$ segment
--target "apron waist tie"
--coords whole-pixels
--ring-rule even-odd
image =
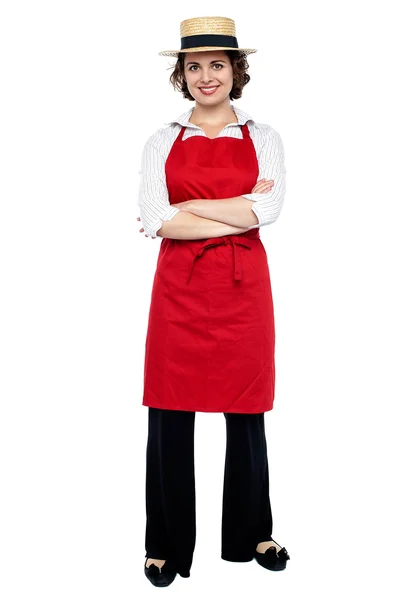
[[[251,250],[251,244],[245,240],[244,236],[220,236],[222,237],[212,239],[212,241],[208,240],[204,245],[199,248],[192,263],[192,264],[187,282],[189,284],[195,263],[197,259],[203,256],[205,250],[212,247],[229,244],[232,246],[234,270],[233,275],[234,280],[242,280],[242,267],[240,251],[235,247],[239,245]]]

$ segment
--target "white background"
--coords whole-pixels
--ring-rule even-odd
[[[211,596],[324,599],[363,597],[396,598],[394,570],[398,532],[396,482],[398,378],[398,152],[397,25],[393,2],[286,0],[264,3],[202,2],[189,8],[187,2],[133,4],[126,1],[2,2],[0,16],[1,188],[0,242],[1,322],[0,509],[1,597],[5,600],[39,598],[43,600],[155,598],[159,591],[144,577],[145,465],[148,409],[141,406],[144,348],[151,288],[160,243],[139,233],[137,198],[141,149],[152,132],[194,105],[175,92],[168,80],[175,59],[157,56],[159,51],[180,48],[179,21],[196,16],[219,15],[235,19],[239,45],[259,49],[248,57],[251,79],[237,105],[259,122],[271,124],[282,136],[286,155],[287,189],[283,211],[275,224],[260,229],[271,271],[276,323],[276,393],[274,410],[265,414],[275,540],[292,555],[285,572],[271,573],[255,563],[230,563],[220,558],[220,532],[225,441],[224,415],[196,413],[197,542],[190,579],[177,578],[166,593],[178,598]]]

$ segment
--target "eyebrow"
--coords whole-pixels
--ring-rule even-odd
[[[227,64],[225,60],[219,59],[221,60],[215,60],[211,61],[210,65],[211,64],[214,63],[223,62]],[[198,64],[196,65],[200,64],[199,62],[191,61],[189,62],[187,62],[186,65],[187,66],[191,64]]]

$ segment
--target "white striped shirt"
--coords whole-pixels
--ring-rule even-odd
[[[162,227],[163,221],[171,220],[181,209],[170,206],[168,190],[166,183],[165,164],[170,151],[182,127],[186,127],[183,139],[197,135],[207,136],[202,128],[189,122],[194,106],[174,121],[165,123],[166,127],[159,128],[149,137],[144,146],[141,161],[138,202],[142,227],[147,235],[156,238],[158,230]],[[259,172],[258,181],[263,178],[275,180],[271,190],[266,193],[254,193],[242,194],[243,197],[253,202],[251,207],[259,222],[247,229],[251,229],[273,223],[278,217],[282,209],[285,193],[285,178],[286,170],[284,162],[284,150],[281,138],[277,131],[267,124],[256,123],[251,117],[240,109],[230,104],[237,117],[238,121],[227,125],[219,132],[217,137],[228,137],[243,138],[240,126],[246,123],[255,148],[258,160]]]

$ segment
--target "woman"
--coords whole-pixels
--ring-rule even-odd
[[[158,54],[178,57],[170,80],[195,106],[165,127],[157,130],[146,142],[142,156],[139,198],[141,229],[148,237],[162,237],[153,286],[146,341],[143,405],[149,407],[146,489],[146,558],[144,569],[147,578],[156,586],[170,585],[177,573],[189,578],[196,537],[194,464],[194,421],[196,412],[224,412],[227,434],[222,529],[222,560],[245,562],[256,558],[261,566],[274,570],[284,569],[289,558],[287,551],[273,540],[264,416],[273,407],[275,379],[274,366],[274,324],[273,303],[266,252],[259,235],[259,227],[274,222],[281,211],[285,188],[284,152],[279,134],[268,125],[258,124],[229,101],[240,98],[248,80],[246,55],[257,50],[239,48],[233,19],[219,17],[199,17],[181,22],[181,49]]]

